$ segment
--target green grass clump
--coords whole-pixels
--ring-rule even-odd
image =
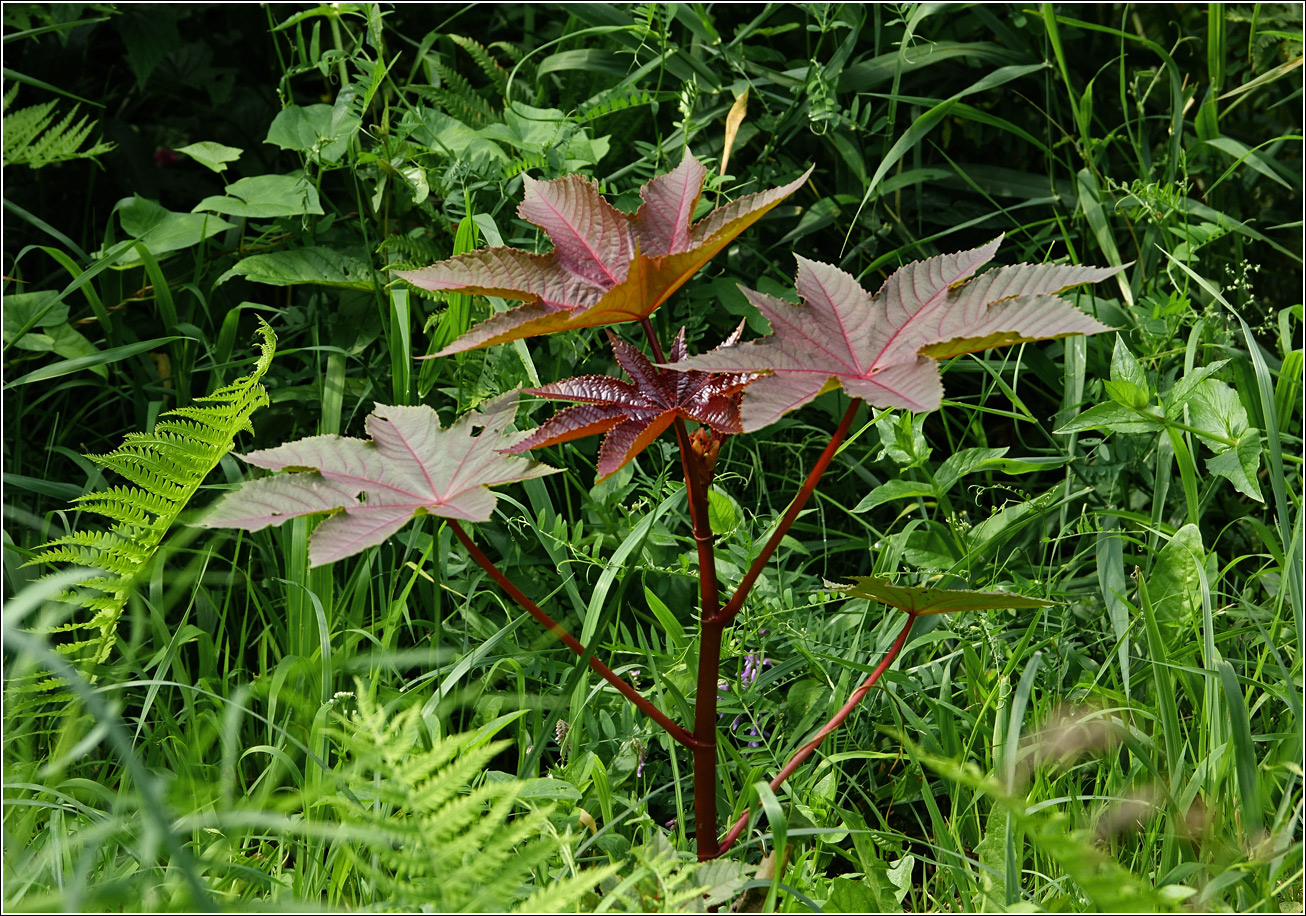
[[[74,95],[114,149],[35,170],[6,166],[4,462],[5,724],[3,860],[5,909],[246,909],[273,906],[669,909],[748,895],[757,908],[790,911],[1170,908],[1221,911],[1301,909],[1303,618],[1300,6],[1189,6],[575,5],[200,7],[74,9],[6,4],[6,67],[24,76],[23,105]],[[26,561],[89,521],[67,507],[112,485],[92,460],[250,371],[245,346],[262,319],[277,330],[278,355],[259,381],[270,402],[250,417],[258,449],[318,433],[360,436],[372,403],[433,405],[444,420],[510,388],[602,369],[603,335],[587,332],[415,363],[507,301],[408,295],[388,274],[482,245],[538,246],[539,231],[514,216],[523,178],[582,173],[630,212],[643,182],[677,164],[686,145],[709,167],[706,208],[816,168],[804,189],[745,234],[652,317],[661,338],[686,325],[691,351],[713,346],[744,319],[748,339],[768,332],[736,284],[790,297],[794,253],[838,264],[871,290],[903,263],[1005,237],[1005,262],[1129,265],[1077,302],[1117,332],[956,358],[945,366],[946,409],[920,417],[865,410],[725,640],[719,814],[760,810],[727,861],[693,866],[687,757],[505,598],[436,518],[333,568],[308,569],[306,521],[234,538],[181,529],[161,538],[123,598],[113,650],[79,673],[26,625],[66,621],[75,610]],[[592,439],[538,456],[566,472],[508,489],[475,538],[525,592],[679,722],[694,691],[695,551],[669,440],[594,488]],[[832,392],[756,437],[726,440],[710,504],[722,588],[733,589],[848,405]],[[877,689],[771,800],[756,792],[873,669],[901,625],[874,603],[833,597],[821,584],[862,575],[953,588],[1011,588],[1054,607],[925,618]],[[22,712],[9,703],[17,677],[37,669],[61,675],[73,698]],[[189,513],[247,474],[229,455],[202,481]],[[492,888],[446,838],[456,834],[511,878]],[[747,107],[722,176],[727,114],[747,88]],[[519,427],[548,414],[527,404]],[[1109,404],[1110,423],[1081,421]]]

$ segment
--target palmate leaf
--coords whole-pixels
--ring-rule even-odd
[[[1101,280],[1123,269],[1021,264],[992,270],[971,279],[976,270],[993,258],[1002,237],[980,248],[911,263],[894,272],[873,298],[848,273],[830,265],[798,257],[797,291],[806,303],[799,307],[776,297],[744,289],[746,295],[771,323],[773,336],[692,357],[673,368],[726,372],[771,372],[750,385],[741,409],[746,431],[761,429],[835,385],[875,406],[927,411],[939,407],[943,391],[936,360],[999,346],[1107,330],[1106,326],[1054,295],[1072,286]]]
[[[633,216],[620,212],[601,197],[596,183],[575,174],[551,181],[537,181],[525,175],[525,197],[517,213],[547,232],[555,250],[543,255],[502,247],[472,251],[423,269],[394,273],[422,289],[455,291],[520,300],[526,304],[489,318],[435,355],[440,356],[518,339],[565,330],[606,325],[647,317],[728,242],[805,183],[810,171],[788,185],[739,198],[690,225],[707,171],[688,151],[677,169],[649,181],[639,192],[644,202]]]
[[[617,360],[634,383],[627,383],[607,376],[593,375],[572,378],[525,391],[549,398],[576,402],[580,405],[561,411],[527,437],[506,452],[515,453],[606,432],[599,454],[598,464],[599,482],[616,472],[657,439],[678,417],[698,421],[721,433],[742,433],[739,410],[740,393],[754,376],[747,374],[710,375],[703,372],[675,372],[654,366],[639,350],[607,331]],[[673,344],[671,356],[673,364],[686,357],[685,331],[682,327]],[[743,323],[726,343],[737,341]]]
[[[554,473],[558,469],[500,454],[513,438],[503,432],[515,413],[516,395],[508,395],[491,402],[484,413],[468,413],[444,430],[434,410],[425,405],[410,407],[377,405],[365,423],[372,441],[330,435],[312,437],[240,457],[258,467],[292,472],[251,481],[219,500],[200,524],[206,527],[232,527],[255,531],[299,516],[335,512],[314,531],[309,544],[310,566],[321,566],[381,543],[415,517],[425,514],[472,521],[488,521],[497,501],[488,487]]]
[[[826,587],[842,592],[850,597],[863,598],[893,607],[915,616],[980,610],[1021,609],[1055,606],[1055,602],[1008,593],[945,589],[922,586],[898,586],[881,577],[856,577],[852,584],[826,582]]]

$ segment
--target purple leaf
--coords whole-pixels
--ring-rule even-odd
[[[722,347],[667,367],[722,372],[771,372],[750,385],[741,407],[745,431],[760,429],[836,385],[876,406],[922,411],[938,408],[943,392],[936,360],[998,346],[1107,330],[1105,326],[1054,294],[1077,284],[1099,281],[1124,269],[1035,265],[1001,268],[974,276],[995,254],[1002,237],[982,247],[907,264],[892,274],[873,298],[849,274],[833,266],[799,257],[796,288],[805,305],[796,306],[778,298],[745,289],[746,296],[771,323],[773,334],[762,340]]]
[[[600,433],[607,433],[599,451],[598,469],[600,481],[611,475],[646,448],[679,417],[698,421],[722,433],[741,433],[739,410],[740,392],[753,376],[746,374],[709,375],[703,372],[675,372],[655,366],[636,348],[607,331],[618,362],[634,382],[628,383],[605,376],[580,376],[526,391],[546,397],[579,402],[579,406],[562,410],[507,452],[516,453]],[[681,329],[672,347],[672,359],[685,356],[685,331]]]
[[[517,213],[547,232],[555,250],[540,256],[507,248],[492,248],[467,253],[417,271],[396,271],[397,275],[419,287],[522,300],[526,304],[490,317],[436,355],[444,355],[557,331],[598,326],[645,318],[731,240],[798,188],[811,172],[785,186],[742,197],[690,225],[706,171],[687,151],[679,167],[650,181],[640,191],[643,202],[634,216],[621,213],[604,200],[593,181],[574,175],[550,181],[525,180],[525,195]]]
[[[557,470],[535,462],[505,456],[501,451],[518,436],[503,433],[515,414],[516,395],[508,395],[489,403],[484,413],[468,413],[444,430],[434,410],[426,406],[408,407],[377,405],[365,422],[371,441],[330,435],[312,437],[242,456],[246,462],[270,470],[291,472],[248,482],[217,502],[200,524],[206,527],[235,527],[253,531],[303,515],[336,512],[314,530],[309,549],[312,567],[347,557],[384,541],[417,515],[428,514],[471,521],[489,520],[497,499],[488,487],[553,473]]]

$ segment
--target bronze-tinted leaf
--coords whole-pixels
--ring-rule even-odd
[[[634,215],[622,214],[603,199],[595,182],[573,175],[550,181],[527,179],[519,215],[545,230],[554,246],[552,253],[537,255],[508,248],[491,248],[467,253],[426,268],[395,273],[418,287],[522,300],[525,304],[490,317],[436,355],[443,355],[558,331],[644,319],[731,240],[798,188],[811,172],[782,187],[742,197],[691,223],[706,171],[687,151],[679,167],[652,180],[641,189],[642,205]]]
[[[865,291],[853,276],[831,265],[798,257],[797,291],[805,304],[796,306],[779,298],[745,289],[745,294],[770,322],[774,334],[761,340],[729,346],[681,361],[675,368],[727,372],[769,372],[750,386],[742,406],[743,425],[749,431],[760,429],[836,385],[875,406],[924,411],[938,408],[943,393],[936,360],[1009,344],[1104,331],[1106,326],[1054,295],[1074,285],[1101,280],[1123,269],[1043,265],[1018,265],[973,275],[995,255],[1001,236],[986,246],[906,265],[892,274],[874,297]]]

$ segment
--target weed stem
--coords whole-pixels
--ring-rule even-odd
[[[525,610],[578,656],[585,658],[587,649],[564,628],[554,621],[512,583],[472,541],[460,524],[455,519],[447,519],[448,524],[458,539],[481,568]],[[589,667],[606,680],[671,735],[676,741],[693,750],[700,745],[694,736],[672,721],[655,706],[601,661],[590,655],[587,660]]]

